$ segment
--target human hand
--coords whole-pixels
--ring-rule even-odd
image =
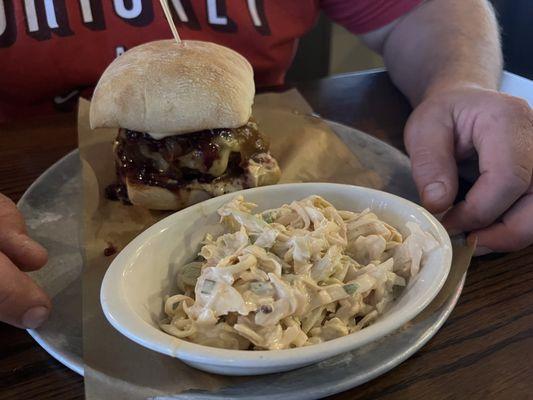
[[[36,285],[24,271],[32,271],[40,268],[47,262],[47,253],[45,249],[27,236],[24,222],[22,216],[11,200],[0,194],[0,320],[21,328],[35,328],[42,324],[48,317],[51,307],[50,299],[40,287]]]
[[[485,254],[492,251],[501,252],[520,250],[533,243],[533,111],[525,101],[494,91],[472,86],[461,86],[432,93],[414,110],[408,121],[405,131],[405,144],[411,159],[414,179],[425,207],[434,214],[449,210],[441,221],[450,233],[467,232],[478,239],[478,254]],[[450,209],[457,193],[458,181],[456,163],[471,156],[478,153],[480,175],[463,200]]]

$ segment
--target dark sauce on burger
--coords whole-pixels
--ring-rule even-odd
[[[201,183],[208,183],[217,178],[208,172],[219,158],[225,142],[237,143],[238,150],[234,150],[230,153],[227,166],[222,177],[240,176],[249,159],[256,154],[268,152],[268,144],[257,129],[257,125],[252,121],[243,126],[233,129],[226,128],[200,131],[187,134],[170,136],[160,139],[155,139],[145,133],[124,129],[120,130],[114,144],[116,170],[119,182],[109,186],[106,190],[106,197],[112,200],[120,200],[128,203],[126,185],[126,178],[131,182],[152,186],[159,186],[170,190],[177,189],[194,180]],[[182,157],[186,157],[195,168],[184,164]]]

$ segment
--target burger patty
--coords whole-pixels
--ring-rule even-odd
[[[182,135],[176,135],[157,140],[145,133],[121,129],[114,143],[114,148],[117,174],[121,183],[125,183],[126,177],[130,182],[141,183],[145,185],[164,187],[171,190],[179,188],[192,181],[203,183],[210,183],[216,178],[241,175],[249,160],[255,155],[268,152],[268,144],[264,138],[259,132],[255,123],[251,121],[244,126],[232,129],[226,128],[200,131]],[[124,199],[125,188],[116,185],[108,190],[108,197]]]

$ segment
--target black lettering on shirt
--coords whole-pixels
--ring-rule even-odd
[[[114,9],[116,14],[122,19],[129,24],[140,27],[149,25],[153,21],[154,15],[153,11],[152,0],[113,0]]]
[[[200,30],[201,28],[200,24],[195,13],[190,0],[167,0],[172,4],[171,11],[174,20],[177,26],[184,25],[193,30]]]
[[[250,15],[254,28],[262,35],[270,35],[271,33],[267,18],[266,17],[265,9],[264,0],[247,0],[248,7]]]
[[[101,0],[79,0],[80,12],[82,17],[82,21],[85,26],[92,30],[103,30],[106,28],[104,14],[102,6]]]
[[[17,33],[16,28],[16,21],[14,9],[13,4],[13,0],[0,0],[0,47],[8,47],[12,45],[16,40]]]
[[[218,31],[232,33],[237,31],[237,26],[235,22],[227,15],[226,0],[207,0],[207,17],[208,23],[213,29]]]
[[[45,0],[41,1],[29,0],[24,0],[24,10],[26,18],[26,30],[29,36],[37,40],[45,40],[50,39],[52,33],[62,36],[69,36],[74,34],[70,28],[67,15],[65,0]]]
[[[45,0],[45,9],[48,15],[53,19],[55,23],[52,31],[59,36],[70,36],[74,34],[69,25],[66,3],[67,0]]]

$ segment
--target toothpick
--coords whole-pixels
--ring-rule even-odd
[[[167,0],[160,0],[160,3],[170,28],[177,43],[180,44],[181,40],[173,20],[171,12],[168,5]]]

